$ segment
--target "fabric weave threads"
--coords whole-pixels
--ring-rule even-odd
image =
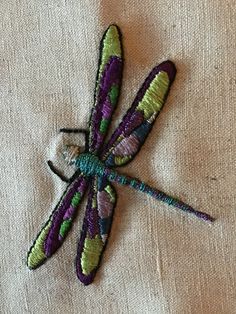
[[[210,0],[186,1],[160,0],[136,1],[132,0],[58,1],[1,1],[1,11],[0,79],[1,141],[1,208],[0,231],[1,270],[0,307],[3,314],[88,314],[94,313],[111,314],[129,313],[142,314],[236,314],[235,290],[236,232],[235,162],[236,144],[235,101],[236,97],[235,52],[236,34],[235,1]],[[126,187],[119,187],[117,204],[110,238],[101,267],[92,285],[85,287],[76,278],[74,268],[76,241],[79,236],[85,206],[79,205],[78,216],[63,246],[57,253],[40,268],[33,272],[26,269],[26,252],[51,210],[51,201],[56,205],[66,185],[50,174],[45,163],[47,157],[60,158],[60,136],[56,132],[63,127],[85,127],[92,107],[94,85],[97,66],[97,48],[103,32],[111,22],[118,23],[123,33],[125,58],[121,98],[111,126],[115,125],[129,107],[140,85],[151,67],[167,58],[174,59],[178,72],[164,108],[157,119],[145,145],[132,162],[119,171],[133,176],[175,195],[218,218],[212,227],[188,215],[165,211],[168,207],[152,198]],[[77,138],[84,140],[83,136],[66,135],[62,137],[71,143]],[[58,144],[56,152],[50,144]]]

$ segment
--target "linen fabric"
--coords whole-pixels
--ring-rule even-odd
[[[11,0],[2,2],[0,10],[0,133],[1,148],[0,191],[1,198],[0,223],[0,250],[1,254],[0,275],[0,312],[5,314],[40,313],[95,313],[216,314],[236,314],[236,171],[235,167],[236,155],[236,63],[235,59],[236,37],[235,1],[207,0],[188,1],[154,0],[139,1],[131,0],[83,0],[56,0],[48,1]],[[26,266],[27,251],[65,189],[65,184],[48,170],[46,162],[49,158],[69,176],[74,172],[65,165],[60,153],[64,143],[84,145],[83,135],[72,136],[59,134],[58,130],[63,127],[86,128],[92,106],[100,41],[103,33],[110,23],[116,23],[122,30],[125,62],[121,97],[112,124],[113,131],[131,104],[141,84],[154,66],[167,59],[171,59],[177,66],[177,75],[164,108],[144,146],[131,164],[119,170],[136,177],[164,191],[180,198],[199,210],[205,211],[218,219],[211,225],[167,206],[147,196],[125,187],[116,186],[118,198],[110,240],[94,283],[85,288],[78,280],[75,273],[75,258],[85,207],[85,201],[80,208],[72,230],[61,248],[45,265],[34,271],[28,270]]]

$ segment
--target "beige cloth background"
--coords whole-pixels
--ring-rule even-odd
[[[89,313],[228,314],[236,313],[236,144],[236,104],[236,75],[235,48],[236,38],[235,1],[209,0],[158,0],[135,1],[131,0],[83,0],[45,0],[41,1],[19,0],[6,0],[1,3],[0,29],[1,43],[0,61],[1,109],[0,119],[1,145],[0,193],[1,197],[0,224],[1,280],[0,313]],[[66,186],[48,171],[46,164],[48,158],[59,160],[56,153],[63,141],[72,140],[59,137],[56,131],[61,127],[85,127],[91,110],[99,44],[103,32],[112,21],[122,28],[125,54],[124,81],[120,103],[113,122],[114,127],[130,105],[140,85],[153,66],[169,57],[177,64],[178,74],[165,107],[143,149],[132,164],[122,171],[141,178],[145,181],[185,200],[194,206],[217,217],[216,223],[211,226],[194,218],[171,209],[167,206],[126,188],[117,187],[119,197],[110,241],[94,284],[84,287],[76,278],[74,264],[77,242],[84,212],[84,206],[80,211],[73,229],[63,246],[53,258],[36,271],[29,271],[25,266],[26,252]]]

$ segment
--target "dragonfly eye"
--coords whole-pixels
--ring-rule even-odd
[[[66,145],[62,153],[64,159],[68,165],[72,165],[76,163],[75,162],[80,153],[80,150],[79,146],[70,145]]]

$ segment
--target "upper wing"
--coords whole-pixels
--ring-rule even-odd
[[[41,230],[29,251],[27,259],[27,264],[30,269],[34,269],[40,266],[48,258],[60,247],[72,225],[72,221],[75,215],[77,209],[86,190],[88,183],[83,175],[79,175],[69,186],[43,228]]]
[[[123,64],[120,32],[117,26],[111,25],[106,31],[101,42],[99,64],[96,82],[94,105],[90,116],[89,135],[89,151],[97,154],[106,135],[111,119],[112,114],[116,106],[120,90],[121,81]]]
[[[153,69],[145,81],[138,93],[131,107],[126,114],[119,126],[113,134],[110,140],[102,153],[102,159],[105,161],[106,165],[111,167],[124,165],[133,159],[141,147],[150,131],[156,118],[165,102],[169,89],[176,75],[176,69],[174,64],[170,61],[165,61]]]
[[[113,214],[116,202],[116,194],[114,189],[106,179],[102,178],[103,179],[96,178],[90,190],[84,221],[78,248],[76,263],[76,269],[78,278],[86,285],[90,284],[93,280],[100,263],[101,257],[107,243],[108,237],[110,232]]]

